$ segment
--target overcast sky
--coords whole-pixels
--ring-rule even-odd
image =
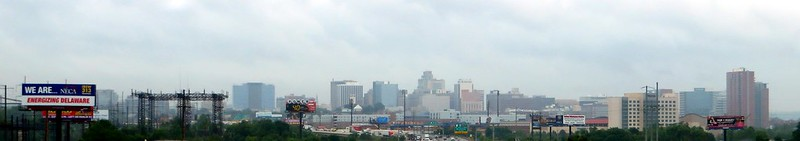
[[[0,84],[19,86],[27,76],[27,82],[76,83],[95,83],[101,88],[127,92],[131,89],[171,92],[182,88],[231,91],[232,85],[247,82],[262,82],[274,84],[279,97],[291,93],[319,96],[322,103],[329,103],[329,80],[349,79],[360,81],[367,89],[375,79],[399,83],[402,89],[413,89],[423,71],[433,71],[435,78],[446,79],[449,90],[459,78],[473,79],[476,89],[509,91],[513,86],[530,95],[545,95],[561,98],[575,98],[588,95],[620,96],[626,92],[639,92],[643,86],[660,82],[661,87],[684,91],[697,87],[706,87],[711,90],[725,90],[725,73],[739,67],[745,67],[756,72],[756,80],[769,83],[771,111],[795,111],[800,88],[800,1],[701,1],[697,0],[641,1],[580,1],[564,0],[542,1],[398,1],[394,0],[360,1],[289,0],[285,1],[157,1],[5,1],[0,3]]]

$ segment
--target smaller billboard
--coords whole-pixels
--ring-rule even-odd
[[[376,123],[381,124],[387,124],[389,122],[389,118],[387,117],[377,117],[376,122]]]
[[[546,125],[546,119],[544,119],[544,117],[540,115],[530,115],[531,121],[531,129],[541,129],[541,128],[545,123]]]
[[[585,119],[585,115],[563,115],[563,124],[566,125],[585,125],[586,121]]]
[[[707,119],[707,127],[709,130],[722,129],[742,129],[746,126],[745,123],[745,117],[743,116],[708,116]]]
[[[109,110],[96,110],[94,113],[92,120],[96,121],[99,120],[109,120]]]
[[[558,126],[564,125],[564,119],[563,115],[556,115],[555,118],[555,125]]]
[[[63,118],[61,119],[70,120],[72,119],[77,120],[85,120],[92,119],[94,114],[92,111],[62,111],[61,117]],[[42,111],[42,114],[43,118],[48,118],[52,119],[56,118],[56,111]]]

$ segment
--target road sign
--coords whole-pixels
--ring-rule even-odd
[[[458,135],[468,134],[468,124],[464,123],[457,123],[455,126],[454,131],[455,129],[454,133]]]

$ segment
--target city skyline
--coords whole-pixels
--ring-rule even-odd
[[[452,91],[452,84],[461,78],[474,81],[474,89],[488,91],[518,88],[526,95],[544,95],[561,99],[592,95],[620,96],[629,92],[640,92],[642,86],[660,82],[662,87],[684,92],[701,87],[711,91],[725,91],[725,73],[741,66],[757,72],[757,80],[768,83],[770,111],[797,111],[792,106],[800,91],[800,67],[792,64],[800,64],[800,20],[800,12],[789,2],[732,2],[718,3],[687,1],[625,2],[587,2],[567,1],[545,2],[466,2],[455,4],[433,1],[418,2],[404,1],[351,2],[327,1],[203,2],[186,1],[142,2],[55,2],[45,3],[14,1],[0,4],[0,19],[5,19],[0,28],[0,60],[4,60],[0,72],[0,84],[16,87],[24,81],[31,83],[93,83],[102,89],[111,89],[120,94],[129,94],[131,89],[171,92],[183,89],[232,92],[231,85],[247,82],[262,82],[276,85],[276,98],[292,93],[318,97],[323,104],[329,101],[329,80],[357,80],[370,89],[372,81],[388,81],[398,84],[399,89],[414,90],[421,71],[433,71],[437,78],[447,82],[444,88]],[[19,94],[17,87],[10,94]]]

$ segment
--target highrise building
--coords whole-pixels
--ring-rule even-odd
[[[256,111],[270,111],[275,109],[275,89],[274,85],[270,84],[266,84],[258,82],[251,82],[233,86],[233,100],[232,104],[234,108],[240,110],[244,109],[248,109]]]
[[[347,102],[341,102],[341,99],[343,99],[337,88],[338,85],[347,83],[348,82],[355,82],[357,81],[349,80],[342,80],[340,81],[332,81],[330,82],[330,86],[331,108],[334,108],[330,110],[341,107]]]
[[[754,123],[752,125],[756,127],[761,127],[765,128],[770,126],[769,109],[769,90],[766,83],[760,82],[756,82],[755,85],[755,95],[754,99],[755,103],[755,108],[756,110],[754,115],[753,118]]]
[[[398,84],[393,84],[389,82],[379,81],[373,81],[372,90],[373,96],[372,98],[374,102],[383,104],[384,106],[389,107],[399,106],[397,102],[398,101],[397,99],[400,94],[400,91],[398,87]]]
[[[431,71],[425,71],[421,77],[418,81],[418,85],[414,92],[407,96],[407,103],[406,103],[408,107],[417,107],[421,105],[420,100],[421,102],[421,97],[428,94],[446,94],[446,90],[444,86],[445,85],[445,81],[441,79],[435,79],[433,76]]]
[[[98,89],[96,95],[96,101],[97,109],[107,110],[111,110],[114,109],[117,104],[119,97],[117,93],[113,90],[105,89]]]
[[[332,108],[347,108],[346,105],[349,105],[351,101],[355,104],[363,104],[363,86],[356,81],[350,80],[346,80],[342,81],[331,81],[331,104]]]
[[[439,79],[435,79],[432,74],[432,71],[424,71],[423,74],[419,80],[418,78],[418,86],[415,92],[416,93],[420,93],[427,94],[425,93],[432,94],[441,94],[446,92],[445,84],[445,80]]]
[[[420,110],[422,111],[426,111],[430,112],[437,111],[442,111],[450,108],[450,96],[446,94],[428,94],[421,96],[421,105],[420,105],[424,110]]]
[[[374,94],[373,89],[369,89],[366,94],[365,92],[363,95],[364,98],[362,104],[364,106],[370,106],[380,102],[375,101],[375,92]]]
[[[712,104],[713,106],[712,111],[710,115],[715,116],[722,116],[727,114],[727,93],[724,92],[714,93]]]
[[[744,68],[733,69],[733,72],[727,72],[727,112],[728,115],[736,115],[745,116],[745,123],[752,126],[764,128],[769,126],[768,121],[768,89],[766,88],[766,84],[758,84],[761,86],[757,86],[755,79],[754,72],[747,70]],[[767,107],[763,105],[767,103]],[[764,97],[767,97],[765,100]]]
[[[466,93],[462,91],[460,104],[461,106],[461,112],[464,113],[473,113],[485,111],[484,106],[485,97],[484,96],[484,90],[473,90],[473,91]]]
[[[692,113],[702,116],[707,116],[711,115],[714,108],[714,96],[722,92],[717,91],[708,91],[704,88],[694,88],[694,91],[688,91],[680,92],[681,110],[681,116]]]
[[[607,107],[608,113],[607,112],[608,120],[608,127],[611,128],[615,128],[627,129],[629,126],[629,115],[629,111],[633,111],[642,112],[635,109],[632,109],[628,107],[630,102],[627,97],[608,97],[604,99],[607,103],[608,109]]]
[[[486,94],[488,111],[491,113],[496,113],[499,105],[500,114],[507,113],[510,109],[533,110],[543,110],[547,106],[555,104],[555,98],[543,96],[527,96],[517,91],[516,92],[512,91],[504,94],[499,94],[499,101],[496,94]]]
[[[680,113],[680,95],[672,92],[671,90],[665,89],[661,89],[657,95],[655,92],[641,93],[626,93],[625,96],[629,102],[627,107],[629,111],[628,116],[628,128],[636,128],[643,131],[645,127],[659,125],[660,126],[665,126],[679,123]],[[649,97],[651,96],[657,96],[657,98]],[[612,111],[611,106],[608,111]]]
[[[458,105],[456,109],[461,111],[464,113],[473,113],[477,112],[484,111],[484,99],[483,90],[475,90],[473,82],[469,79],[459,79],[458,83],[454,84],[454,92],[452,96],[457,98],[457,103],[453,103],[454,105]]]

